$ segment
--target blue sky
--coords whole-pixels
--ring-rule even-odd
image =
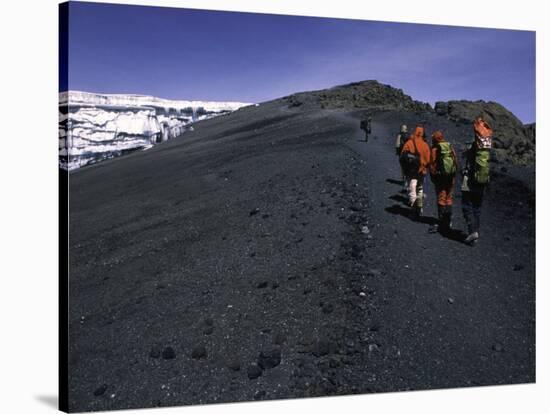
[[[415,99],[432,103],[438,100],[465,99],[499,101],[526,123],[535,121],[535,32],[487,29],[273,15],[205,11],[185,9],[71,2],[69,34],[69,89],[94,92],[147,94],[170,99],[227,100],[247,102],[260,102],[300,91],[324,88],[354,81],[373,79],[402,89]]]

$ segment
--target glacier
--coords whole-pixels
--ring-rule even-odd
[[[227,102],[171,100],[151,96],[130,94],[102,94],[70,90],[59,94],[59,167],[70,171],[91,164],[138,150],[143,150],[176,137],[193,128],[192,123],[205,119],[229,113],[249,104],[240,102]]]

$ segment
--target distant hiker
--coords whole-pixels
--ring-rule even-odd
[[[468,235],[465,240],[465,242],[473,245],[479,238],[481,208],[485,189],[489,182],[490,168],[489,169],[490,151],[492,144],[492,135],[493,131],[489,125],[482,117],[477,117],[473,123],[475,139],[468,150],[465,153],[465,166],[462,172],[463,178],[461,189],[462,193],[462,210],[468,229]]]
[[[360,124],[360,128],[365,131],[365,142],[368,142],[368,138],[370,133],[371,133],[371,119],[369,116],[366,120],[362,120]]]
[[[441,131],[437,131],[432,134],[432,145],[431,154],[430,173],[431,179],[434,184],[437,199],[438,211],[438,223],[433,227],[432,231],[438,231],[442,233],[448,232],[451,228],[452,213],[453,191],[456,173],[458,169],[457,157],[454,149],[451,144],[444,139],[444,135]]]
[[[405,142],[409,139],[410,135],[409,136],[407,125],[403,124],[396,138],[395,149],[397,157],[400,155]],[[405,173],[402,167],[401,168],[402,177],[403,183],[403,192],[407,191],[409,184]]]
[[[421,126],[417,126],[413,134],[407,142],[403,146],[400,157],[400,162],[407,178],[409,181],[409,203],[412,208],[414,213],[418,216],[422,215],[423,211],[423,194],[424,178],[427,172],[431,156],[430,149],[423,137],[425,129]]]

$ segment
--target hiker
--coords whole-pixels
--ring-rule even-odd
[[[417,217],[423,215],[423,200],[424,196],[423,192],[424,180],[430,161],[431,156],[430,149],[428,145],[423,138],[425,129],[421,126],[416,126],[415,131],[407,142],[403,146],[400,157],[400,161],[409,183],[409,204]]]
[[[481,206],[482,206],[484,192],[489,182],[489,170],[490,151],[492,144],[492,130],[490,126],[482,117],[477,117],[473,123],[475,137],[474,141],[465,153],[465,165],[462,173],[463,177],[461,189],[462,193],[462,210],[467,226],[468,235],[465,239],[466,243],[473,245],[479,238]]]
[[[369,117],[365,120],[362,120],[360,124],[360,128],[365,131],[365,142],[368,142],[368,138],[370,133],[371,133],[371,117]]]
[[[401,151],[406,141],[409,139],[410,135],[409,136],[407,125],[403,124],[401,127],[400,131],[396,138],[395,149],[397,157],[401,154]],[[409,184],[403,168],[401,167],[402,178],[403,184],[403,188],[402,192],[407,192]]]
[[[433,232],[439,232],[443,234],[451,230],[453,191],[456,173],[458,169],[458,163],[456,154],[454,149],[450,143],[446,141],[442,132],[438,130],[432,134],[432,147],[431,152],[430,175],[435,188],[438,210],[438,223],[430,230]]]

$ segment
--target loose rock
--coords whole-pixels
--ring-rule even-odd
[[[171,347],[167,347],[162,351],[162,355],[163,359],[167,360],[174,359],[176,356],[174,349]]]
[[[240,362],[238,361],[232,361],[228,363],[228,368],[229,368],[234,371],[239,371],[241,367]]]
[[[280,332],[276,334],[274,338],[274,343],[278,345],[282,345],[286,340],[286,336],[282,333],[281,334]]]
[[[191,356],[194,359],[203,359],[207,357],[207,351],[205,347],[203,346],[198,346],[193,349]]]
[[[330,352],[330,345],[328,341],[319,341],[318,343],[314,345],[312,352],[314,356],[318,357],[326,355]]]
[[[333,312],[334,308],[334,306],[332,304],[326,303],[322,306],[322,309],[323,313],[328,314]]]
[[[104,384],[102,385],[94,391],[94,396],[98,397],[103,395],[106,391],[108,387],[107,384]]]
[[[150,350],[149,356],[152,358],[160,358],[162,352],[160,348],[161,347],[155,346]]]
[[[255,365],[250,365],[247,369],[247,375],[249,379],[255,379],[261,376],[263,371],[262,370],[259,366]]]
[[[266,395],[266,391],[264,390],[260,390],[255,393],[253,398],[255,399],[253,400],[259,400],[265,397]]]
[[[504,350],[503,346],[502,345],[497,343],[492,346],[492,349],[496,352],[503,352]]]
[[[257,362],[259,367],[263,369],[270,369],[275,367],[279,365],[281,361],[281,351],[275,348],[273,349],[265,350],[261,352],[258,358]]]

